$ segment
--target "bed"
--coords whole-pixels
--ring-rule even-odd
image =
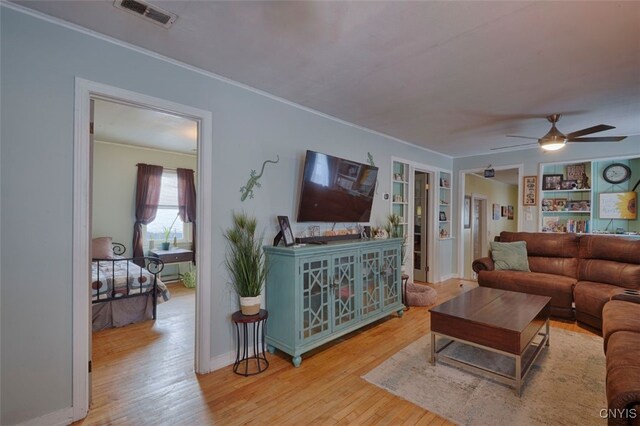
[[[125,250],[124,244],[112,243],[109,237],[102,237],[93,241],[92,276],[90,286],[92,305],[92,328],[94,332],[114,327],[119,327],[151,319],[156,319],[157,309],[157,304],[169,301],[170,294],[166,286],[158,277],[164,266],[162,261],[153,257],[128,258],[124,256]],[[109,246],[108,251],[103,247]],[[142,263],[144,267],[137,266]]]

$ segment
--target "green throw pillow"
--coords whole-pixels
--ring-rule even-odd
[[[492,242],[490,243],[491,251],[491,256],[495,265],[495,270],[530,271],[528,261],[526,245],[526,241],[519,241],[510,243]]]

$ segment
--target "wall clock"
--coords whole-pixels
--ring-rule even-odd
[[[631,175],[631,169],[627,165],[619,163],[613,163],[605,168],[603,171],[603,176],[604,180],[612,184],[619,184],[626,181],[630,179]]]

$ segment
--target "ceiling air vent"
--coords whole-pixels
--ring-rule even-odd
[[[141,17],[144,19],[169,29],[176,20],[178,17],[175,13],[168,12],[156,6],[151,5],[141,0],[115,0],[113,5],[117,8],[123,10]]]

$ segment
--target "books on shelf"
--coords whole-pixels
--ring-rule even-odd
[[[568,219],[565,221],[561,220],[559,216],[547,216],[543,218],[542,232],[558,232],[581,233],[590,233],[591,227],[590,220],[582,220]]]

